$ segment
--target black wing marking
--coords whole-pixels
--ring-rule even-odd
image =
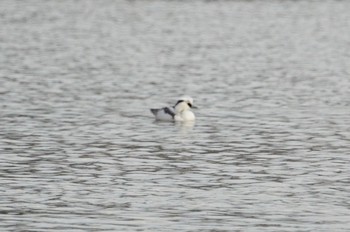
[[[168,107],[165,107],[163,108],[165,113],[171,115],[173,119],[175,117],[175,113]]]

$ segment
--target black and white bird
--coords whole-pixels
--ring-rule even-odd
[[[187,96],[182,96],[173,107],[165,107],[158,109],[150,109],[153,114],[154,115],[156,120],[165,121],[193,121],[195,120],[195,116],[193,112],[192,113],[191,108],[193,108],[193,100],[191,97]]]

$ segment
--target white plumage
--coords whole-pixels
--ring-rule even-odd
[[[187,96],[182,96],[173,107],[165,107],[157,109],[150,109],[154,116],[155,116],[156,120],[165,121],[191,121],[195,120],[195,116],[191,109],[193,106],[193,100],[191,97]]]

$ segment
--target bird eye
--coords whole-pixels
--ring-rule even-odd
[[[191,103],[187,103],[190,108],[192,108],[192,104]]]

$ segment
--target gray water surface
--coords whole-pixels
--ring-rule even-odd
[[[350,231],[350,225],[350,32],[350,1],[159,1],[95,1],[91,0],[63,1],[18,1],[2,0],[0,5],[0,231]],[[194,109],[197,119],[195,123],[164,123],[154,121],[149,108],[171,105],[183,94],[191,95],[199,109]]]

